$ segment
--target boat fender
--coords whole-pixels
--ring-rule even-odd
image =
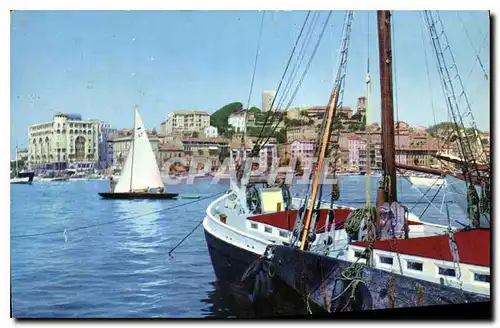
[[[316,240],[316,234],[312,232],[311,233],[310,232],[308,236],[308,240],[311,244],[312,243]]]
[[[355,284],[351,284],[351,281],[341,279],[337,279],[332,292],[330,302],[330,312],[358,311],[369,310],[373,309],[373,300],[370,291],[364,282],[359,282]],[[353,292],[353,287],[356,290]]]
[[[260,271],[255,277],[254,287],[252,295],[252,298],[254,302],[259,300],[264,299],[269,297],[272,291],[271,286],[271,279],[268,274],[263,271]]]

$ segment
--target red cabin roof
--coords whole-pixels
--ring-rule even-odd
[[[376,241],[374,244],[374,249],[393,252],[397,249],[398,253],[410,255],[449,261],[454,261],[449,246],[448,235],[433,236],[405,239]],[[490,230],[471,230],[467,231],[457,232],[454,234],[458,249],[460,263],[490,267]],[[365,247],[367,242],[352,242],[353,245]]]

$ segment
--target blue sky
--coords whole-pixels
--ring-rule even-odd
[[[247,102],[262,12],[255,11],[226,11],[222,12],[184,11],[59,11],[25,12],[19,11],[12,15],[11,30],[11,154],[16,144],[26,146],[29,124],[48,122],[56,111],[79,113],[84,117],[108,121],[116,128],[129,128],[132,123],[133,108],[137,104],[147,128],[159,127],[169,111],[188,109],[213,111],[232,101]],[[397,12],[393,16],[397,96],[397,117],[414,125],[429,125],[434,123],[423,47],[421,20],[418,12]],[[490,53],[489,41],[483,48],[484,35],[489,40],[489,17],[487,12],[441,12],[442,19],[471,102],[476,122],[480,129],[489,129],[489,83],[484,78],[477,62],[469,78],[475,59],[475,52],[482,48],[479,57],[489,73]],[[261,90],[276,89],[296,38],[306,15],[304,11],[265,12],[260,52],[251,104],[261,107]],[[376,20],[376,12],[355,11],[349,53],[344,104],[355,108],[357,96],[364,95],[369,17],[370,56],[373,86],[372,119],[380,121],[380,101]],[[334,11],[322,43],[293,105],[326,105],[331,91],[344,12]],[[437,122],[447,118],[433,54],[426,38],[426,47]],[[460,18],[473,43],[474,50],[467,39]],[[321,12],[320,22],[326,17],[326,12]]]

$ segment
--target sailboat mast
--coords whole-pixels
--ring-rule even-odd
[[[16,168],[16,176],[19,172],[18,165],[18,146],[16,141],[16,152],[15,156]]]
[[[134,169],[133,171],[134,157],[134,146],[135,142],[136,124],[136,112],[137,108],[135,108],[134,110],[134,114],[133,131],[132,136],[131,155],[131,166],[130,185],[130,192],[132,192],[132,187],[133,175]]]
[[[379,44],[380,78],[381,92],[382,132],[383,162],[384,178],[389,179],[386,192],[386,201],[391,203],[397,200],[397,193],[395,155],[394,134],[393,96],[392,75],[392,57],[391,34],[391,15],[390,11],[377,11],[378,38]]]

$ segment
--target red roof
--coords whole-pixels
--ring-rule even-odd
[[[203,142],[222,143],[229,143],[230,141],[230,139],[220,138],[205,138],[191,137],[181,138],[182,143],[183,142]]]
[[[448,235],[441,235],[439,236],[434,236],[404,239],[376,241],[374,244],[374,249],[389,251],[395,251],[395,248],[401,254],[405,254],[414,256],[418,256],[440,260],[453,261],[449,246]],[[490,230],[471,230],[469,231],[456,232],[454,235],[458,248],[459,257],[461,263],[483,266],[490,266]],[[353,242],[352,245],[362,246],[366,246],[366,242]]]
[[[164,144],[159,146],[159,150],[175,151],[179,151],[182,150],[178,147],[173,145],[168,144]]]

